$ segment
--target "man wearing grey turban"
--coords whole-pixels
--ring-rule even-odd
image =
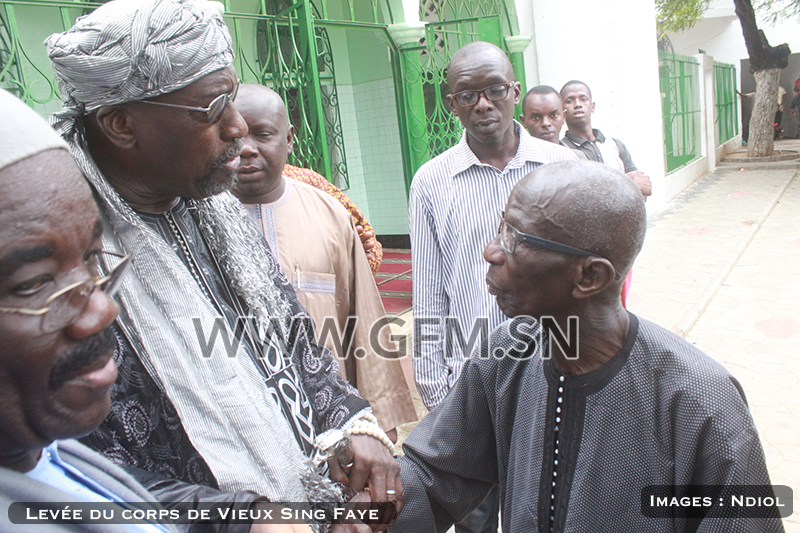
[[[333,428],[353,429],[353,446],[356,458],[348,483],[356,492],[368,484],[374,502],[403,497],[397,464],[372,432],[370,407],[351,386],[337,377],[337,362],[313,341],[313,327],[276,261],[237,200],[226,192],[234,183],[246,124],[231,104],[238,89],[229,34],[218,12],[204,0],[114,0],[77,21],[73,28],[46,41],[64,105],[51,119],[95,191],[106,224],[103,247],[137,257],[118,292],[121,312],[116,324],[120,375],[113,390],[110,416],[83,441],[113,459],[166,477],[232,491],[253,490],[274,501],[331,500],[334,489],[307,461],[316,433]]]

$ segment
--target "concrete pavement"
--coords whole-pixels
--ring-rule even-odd
[[[794,514],[783,522],[788,533],[800,533],[800,327],[800,180],[797,176],[800,161],[778,163],[722,165],[716,172],[701,178],[659,212],[650,216],[644,248],[635,265],[629,307],[635,313],[671,329],[723,364],[742,383],[763,444],[772,483],[791,486],[794,491]],[[779,149],[800,149],[800,141],[775,143]]]

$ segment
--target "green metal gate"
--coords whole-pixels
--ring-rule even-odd
[[[337,95],[334,65],[326,29],[315,27],[314,20],[319,16],[310,0],[302,0],[292,3],[287,0],[260,0],[257,4],[225,0],[225,17],[235,41],[236,67],[243,81],[259,83],[270,87],[280,94],[286,104],[295,132],[295,146],[289,162],[297,166],[312,168],[343,189],[350,187]]]
[[[716,123],[718,146],[735,137],[739,133],[738,110],[736,95],[736,67],[733,65],[714,61],[715,100],[716,114]]]
[[[701,118],[699,84],[699,63],[694,58],[666,52],[659,52],[660,84],[662,96],[662,109],[663,113],[666,172],[670,173],[701,156],[700,127]]]
[[[423,0],[420,4],[420,19],[426,22],[425,37],[418,42],[399,47],[394,54],[396,91],[398,95],[398,113],[403,137],[407,139],[403,155],[407,191],[410,186],[413,175],[422,164],[456,144],[461,138],[462,128],[456,116],[452,114],[445,97],[447,93],[447,65],[455,52],[466,44],[480,40],[505,48],[503,34],[512,35],[511,25],[505,3],[501,0]],[[524,72],[516,72],[524,87]]]
[[[10,91],[44,116],[60,109],[60,103],[52,71],[43,42],[46,37],[53,33],[64,31],[72,26],[78,17],[99,6],[100,3],[76,1],[51,1],[45,2],[0,0],[0,87]]]

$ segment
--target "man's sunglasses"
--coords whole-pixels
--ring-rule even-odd
[[[207,123],[213,124],[219,121],[227,105],[235,101],[241,81],[238,79],[234,90],[229,94],[221,94],[212,101],[207,108],[202,108],[176,104],[147,100],[140,100],[141,103],[184,109],[192,111],[201,112],[207,114]]]

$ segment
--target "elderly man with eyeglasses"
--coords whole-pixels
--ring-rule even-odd
[[[503,531],[518,532],[609,531],[622,532],[746,531],[775,532],[783,530],[774,506],[770,511],[775,518],[745,518],[725,494],[742,486],[763,486],[771,494],[763,451],[740,385],[722,366],[676,335],[623,309],[620,298],[623,280],[642,246],[647,220],[639,189],[624,173],[598,162],[570,161],[543,166],[521,180],[511,192],[496,237],[485,247],[484,256],[489,266],[486,283],[504,314],[511,317],[492,332],[490,342],[468,360],[453,391],[420,423],[405,442],[401,467],[407,503],[391,531],[395,533],[443,531],[476,506],[493,485],[501,486]],[[658,496],[705,496],[709,500],[688,518],[687,508],[649,509],[648,489]]]
[[[503,314],[485,290],[486,265],[481,258],[483,247],[491,240],[497,217],[515,183],[535,168],[546,163],[575,158],[569,149],[531,137],[513,117],[520,95],[520,87],[508,57],[495,45],[478,41],[466,45],[456,52],[447,69],[450,108],[465,129],[459,143],[421,167],[413,179],[409,199],[409,214],[414,278],[413,291],[414,341],[414,378],[422,400],[430,410],[437,405],[456,382],[473,344],[485,342],[489,332],[503,320]],[[491,493],[482,508],[455,527],[458,533],[497,531],[497,493]]]
[[[113,358],[116,341],[111,325],[120,308],[110,299],[131,259],[105,253],[101,245],[102,220],[86,183],[69,154],[65,143],[29,108],[5,90],[0,90],[0,145],[0,281],[0,403],[0,529],[6,531],[18,526],[11,525],[8,509],[11,502],[71,502],[84,501],[117,503],[154,501],[154,497],[125,472],[107,460],[70,439],[93,430],[105,417],[109,407],[109,390],[118,375]],[[173,531],[172,527],[142,526],[142,533]],[[98,531],[130,531],[122,525],[98,526]],[[49,525],[47,531],[75,530],[73,525]],[[102,271],[100,257],[109,254],[110,271]]]
[[[236,198],[227,192],[236,181],[246,124],[232,104],[240,85],[233,67],[232,39],[214,4],[200,0],[114,0],[78,20],[70,30],[49,37],[46,42],[64,106],[51,120],[94,190],[104,219],[103,246],[108,250],[137,256],[130,275],[120,285],[118,295],[121,313],[113,328],[120,345],[119,373],[108,418],[82,441],[118,463],[142,469],[142,478],[157,485],[165,478],[231,492],[252,491],[272,501],[341,501],[341,489],[309,461],[316,435],[331,428],[351,432],[354,457],[350,478],[342,478],[356,493],[368,485],[372,501],[403,501],[398,466],[383,443],[389,441],[374,422],[369,403],[339,377],[337,364],[329,352],[313,342],[313,326],[267,245]]]

